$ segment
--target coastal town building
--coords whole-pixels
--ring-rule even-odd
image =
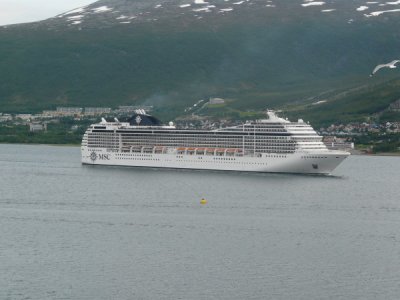
[[[225,102],[225,100],[221,98],[210,98],[209,100],[209,104],[224,104]]]
[[[47,131],[47,123],[30,123],[29,126],[29,131],[32,132],[36,132]]]
[[[59,115],[58,116],[57,111],[45,110],[44,110],[41,115],[44,118],[51,118],[58,117]]]
[[[324,136],[323,139],[324,144],[326,145],[328,149],[335,150],[337,150],[350,151],[354,149],[354,143],[348,140],[348,138],[339,138],[335,136]]]
[[[30,121],[32,118],[32,114],[17,114],[15,117],[18,119],[26,121]]]
[[[389,109],[389,110],[396,111],[400,111],[400,99],[394,102],[395,103],[390,104]]]
[[[83,108],[75,107],[57,107],[56,111],[58,115],[65,116],[73,116],[82,114],[83,110]]]
[[[84,110],[84,115],[87,116],[91,116],[102,115],[111,113],[112,109],[111,108],[101,107],[86,107]]]
[[[0,113],[0,122],[8,122],[13,120],[12,116],[10,114],[6,114]]]
[[[131,114],[138,110],[143,110],[147,112],[151,112],[153,110],[153,106],[148,106],[144,105],[140,106],[141,105],[137,105],[133,106],[119,106],[117,110],[112,111],[116,114]]]

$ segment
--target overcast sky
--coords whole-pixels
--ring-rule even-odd
[[[95,2],[95,0],[0,0],[0,25],[4,25],[37,21],[49,18],[69,10],[89,4]]]

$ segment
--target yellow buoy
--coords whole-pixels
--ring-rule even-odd
[[[207,200],[203,198],[200,200],[200,204],[204,205],[207,204]]]

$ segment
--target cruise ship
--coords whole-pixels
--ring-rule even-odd
[[[103,118],[100,123],[91,125],[84,134],[81,147],[82,159],[82,164],[95,165],[126,166],[137,167],[216,170],[233,171],[288,173],[317,174],[329,174],[350,154],[347,152],[327,149],[321,138],[311,126],[300,119],[296,122],[291,122],[287,119],[279,118],[274,111],[267,111],[268,119],[249,121],[241,125],[211,130],[177,129],[171,121],[168,125],[163,125],[159,120],[140,109],[129,119],[125,122],[120,122],[117,118],[112,122],[108,122]]]

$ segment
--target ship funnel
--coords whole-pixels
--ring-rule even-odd
[[[146,111],[143,109],[137,109],[136,108],[135,113],[138,114],[146,115]]]
[[[106,124],[108,122],[103,118],[101,118],[101,122],[102,124]]]
[[[114,118],[114,120],[116,123],[120,123],[118,119],[116,118]]]

